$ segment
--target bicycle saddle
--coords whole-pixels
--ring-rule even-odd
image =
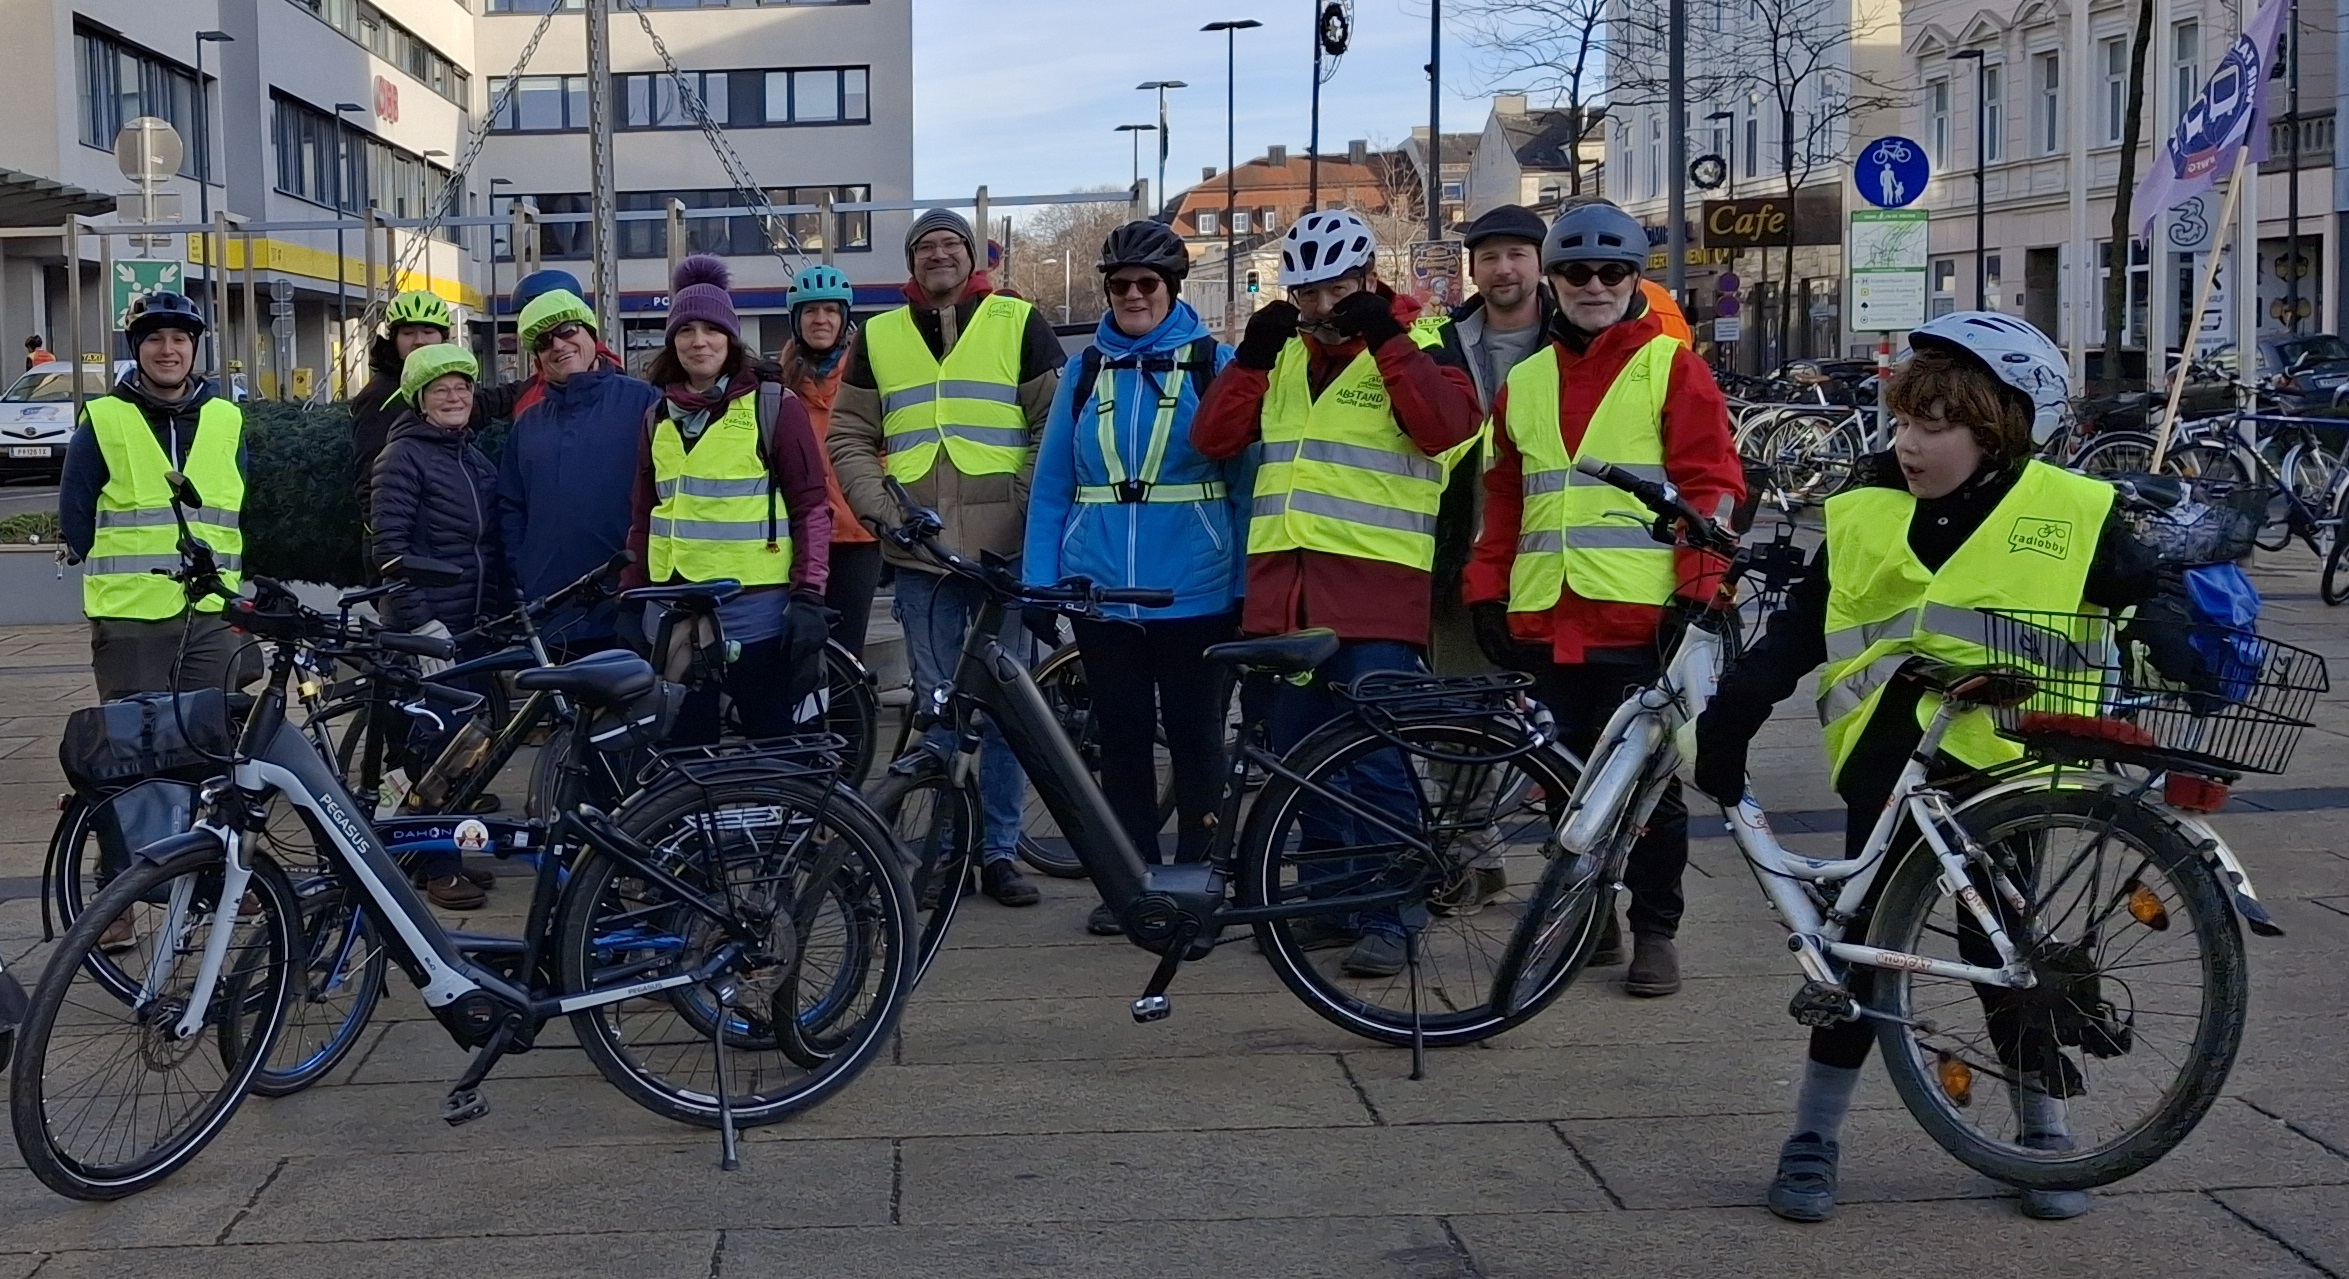
[[[666,605],[693,611],[709,611],[740,594],[743,589],[739,583],[730,579],[703,583],[689,583],[639,588],[623,592],[619,598],[628,602]]]
[[[1276,674],[1292,674],[1313,669],[1328,661],[1339,649],[1339,639],[1334,631],[1326,628],[1313,628],[1275,636],[1244,639],[1211,646],[1203,653],[1210,661]]]
[[[515,676],[516,687],[525,691],[547,690],[571,695],[588,705],[615,705],[631,701],[650,691],[658,680],[649,662],[624,650],[609,650],[558,666],[522,671]]]

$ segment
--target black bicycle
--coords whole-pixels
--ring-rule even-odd
[[[912,881],[923,916],[917,972],[934,960],[983,856],[975,783],[980,714],[992,717],[1075,855],[1133,943],[1162,957],[1132,1013],[1143,1022],[1168,1016],[1167,988],[1180,962],[1205,956],[1227,927],[1248,926],[1284,983],[1316,1013],[1360,1036],[1412,1047],[1478,1042],[1531,1018],[1562,993],[1596,942],[1600,913],[1587,907],[1570,918],[1553,909],[1564,880],[1548,874],[1555,828],[1579,770],[1537,719],[1521,675],[1444,679],[1404,674],[1367,676],[1338,691],[1348,709],[1282,755],[1267,749],[1266,710],[1275,681],[1319,668],[1339,647],[1333,632],[1311,631],[1215,646],[1208,655],[1241,671],[1246,724],[1230,758],[1215,841],[1204,862],[1151,867],[1133,847],[1035,680],[995,639],[1008,606],[1050,608],[1094,615],[1107,603],[1164,606],[1166,592],[1101,588],[1079,578],[1051,587],[1026,586],[999,564],[974,564],[937,542],[942,522],[895,491],[907,520],[889,536],[987,592],[951,682],[933,695],[928,712],[954,729],[951,750],[914,749],[893,763],[871,795],[913,858]],[[1330,942],[1387,928],[1401,935],[1402,961],[1387,969]],[[1252,768],[1268,778],[1243,816]]]

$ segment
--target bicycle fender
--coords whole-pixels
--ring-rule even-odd
[[[194,851],[209,849],[224,855],[225,847],[217,832],[199,829],[190,831],[145,845],[136,850],[134,855],[152,864],[161,865]]]

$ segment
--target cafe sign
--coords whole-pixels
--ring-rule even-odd
[[[1707,249],[1762,248],[1789,245],[1840,245],[1844,238],[1839,199],[1831,193],[1806,193],[1792,201],[1782,196],[1758,197],[1704,201],[1702,209],[1703,244]]]

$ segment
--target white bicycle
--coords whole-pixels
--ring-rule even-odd
[[[2151,1165],[2185,1138],[2218,1096],[2240,1046],[2247,1002],[2246,960],[2237,915],[2257,934],[2279,935],[2234,854],[2203,818],[2243,771],[2281,771],[2326,677],[2316,655],[2244,633],[2226,633],[2216,683],[2199,692],[2171,685],[2124,661],[2128,644],[2075,645],[2052,615],[1980,614],[1996,664],[1963,669],[1911,660],[1897,678],[1922,681],[1940,704],[1862,852],[1849,860],[1806,857],[1782,848],[1751,790],[1724,819],[1783,925],[1803,982],[1788,1011],[1806,1026],[1873,1020],[1899,1097],[1937,1143],[1967,1165],[2013,1186],[2078,1190],[2112,1183]],[[1560,940],[1579,939],[1610,898],[1632,846],[1682,760],[1675,736],[1704,710],[1733,645],[1738,559],[1708,607],[1689,624],[1663,677],[1619,707],[1604,730],[1560,822],[1548,872],[1569,879],[1544,923]],[[2027,744],[2029,757],[1962,798],[1928,783],[1927,766],[1957,714],[1990,709],[2003,734]],[[1638,498],[1655,513],[1657,536],[1733,557],[1737,538],[1688,507],[1673,490],[1597,462],[1577,468]],[[2043,1115],[2052,1102],[2066,1110],[2073,1147],[2055,1151],[2022,1144],[2018,1114],[2028,1105]]]

